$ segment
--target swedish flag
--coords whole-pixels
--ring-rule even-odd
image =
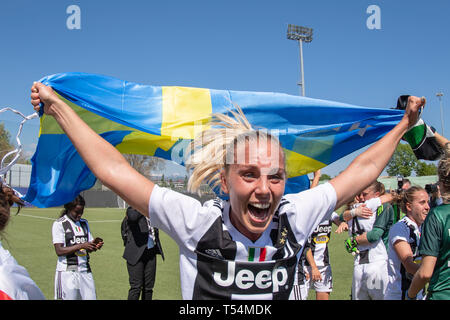
[[[285,151],[288,175],[287,192],[295,192],[307,188],[307,178],[303,175],[324,167],[345,156],[378,140],[396,125],[403,116],[403,111],[390,109],[360,107],[347,104],[277,93],[236,91],[186,87],[142,85],[105,76],[82,73],[62,73],[45,77],[39,81],[52,87],[55,91],[89,126],[123,153],[141,154],[159,157],[183,164],[183,150],[199,131],[207,127],[213,113],[226,113],[236,105],[240,107],[253,127],[266,129],[271,133],[277,135]],[[53,118],[44,114],[40,117],[40,128],[37,148],[32,160],[32,175],[28,192],[24,199],[38,207],[58,206],[72,200],[82,191],[90,188],[95,184],[96,178],[83,162],[70,141]]]

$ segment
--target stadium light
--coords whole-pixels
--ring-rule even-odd
[[[302,47],[304,42],[308,43],[312,41],[313,28],[310,28],[288,24],[287,38],[290,40],[294,40],[298,41],[299,45],[300,53],[300,64],[301,82],[297,84],[301,86],[301,95],[305,97],[305,83],[304,79],[303,56],[303,51]]]

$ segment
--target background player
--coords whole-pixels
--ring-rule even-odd
[[[89,262],[89,253],[98,250],[103,246],[103,241],[99,238],[94,240],[90,231],[87,220],[81,218],[84,212],[85,200],[80,194],[72,202],[66,203],[59,219],[54,222],[52,228],[52,234],[55,251],[58,257],[55,278],[55,299],[62,300],[95,300],[96,296],[95,285]]]
[[[418,247],[420,242],[421,226],[430,209],[428,202],[428,193],[421,187],[414,186],[404,191],[402,197],[401,210],[407,214],[400,221],[393,225],[389,233],[388,266],[388,273],[389,281],[386,292],[385,300],[404,300],[406,292],[411,282],[413,276],[419,268],[421,258],[418,252]]]
[[[338,226],[342,223],[339,218],[339,215],[334,211],[330,219],[318,225],[309,238],[306,248],[306,256],[304,266],[304,271],[306,276],[305,283],[305,289],[301,292],[305,292],[305,297],[307,297],[311,286],[316,291],[316,300],[328,300],[333,286],[332,271],[329,257],[328,244],[330,240],[332,228],[332,223],[334,223]]]
[[[386,221],[393,221],[393,212],[385,211],[382,204],[392,200],[392,196],[385,193],[384,185],[376,180],[362,192],[360,198],[368,208],[373,212],[368,218],[362,218],[355,215],[348,223],[349,233],[352,237],[346,240],[346,245],[348,250],[357,248],[357,253],[354,260],[354,269],[352,283],[352,300],[383,300],[388,280],[387,277],[387,255],[386,248],[381,236],[377,234],[375,241],[369,237],[376,221],[383,221],[382,226],[387,225]],[[344,213],[344,218],[347,219],[347,214]]]

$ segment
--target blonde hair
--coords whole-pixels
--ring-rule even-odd
[[[269,138],[276,141],[280,145],[278,139],[263,130],[258,130],[254,129],[243,113],[239,106],[235,105],[236,111],[230,110],[231,116],[219,113],[213,114],[210,124],[210,128],[203,131],[191,142],[188,148],[188,158],[186,162],[187,171],[192,169],[187,188],[189,192],[201,194],[200,188],[203,183],[208,184],[213,189],[219,186],[221,182],[221,172],[228,167],[228,165],[236,162],[236,144],[240,142],[252,142],[259,138],[265,139]]]
[[[443,201],[446,204],[450,204],[450,143],[446,143],[445,147],[444,148],[444,155],[440,161],[439,160],[438,169],[438,175],[439,181],[442,187],[442,189],[440,190]]]
[[[381,195],[385,194],[385,188],[384,184],[380,182],[377,180],[376,180],[369,186],[375,193],[377,192]]]

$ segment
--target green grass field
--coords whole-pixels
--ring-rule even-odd
[[[51,229],[53,221],[59,217],[60,209],[55,208],[43,209],[34,209],[24,208],[16,217],[14,208],[11,219],[2,236],[2,243],[22,266],[26,267],[30,275],[43,292],[47,299],[54,299],[54,277],[57,259],[52,242]],[[91,264],[99,300],[123,300],[127,299],[129,284],[125,261],[122,257],[124,248],[120,233],[120,225],[125,213],[125,209],[99,208],[86,208],[83,217],[89,221],[91,231],[94,237],[99,236],[103,238],[105,243],[102,249],[91,254]],[[164,262],[158,254],[157,275],[153,298],[161,300],[176,300],[181,299],[179,272],[179,252],[175,242],[161,231],[160,237],[165,255]],[[353,265],[353,257],[345,251],[343,243],[348,234],[339,235],[333,232],[329,245],[330,257],[332,267],[334,287],[329,299],[336,300],[348,300],[350,294]],[[311,290],[310,299],[315,297],[315,292]]]

